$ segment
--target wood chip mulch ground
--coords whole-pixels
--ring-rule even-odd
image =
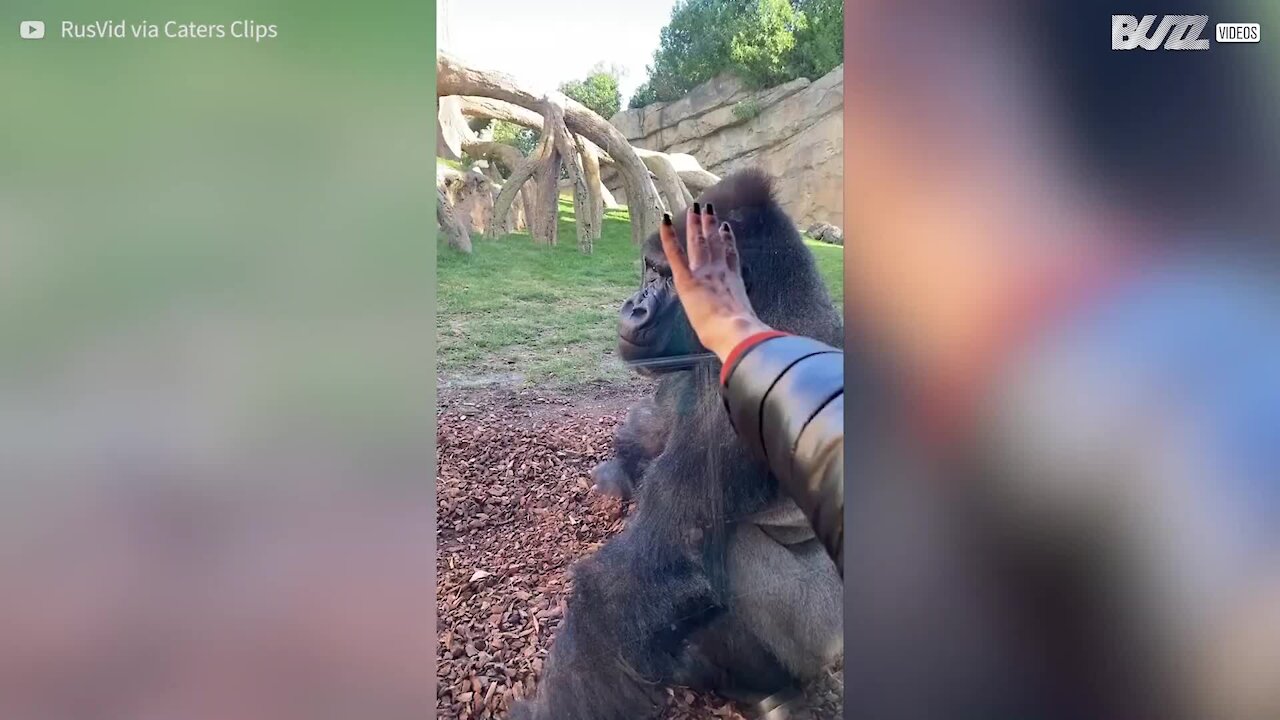
[[[443,720],[485,720],[505,717],[513,700],[531,696],[545,664],[548,647],[562,618],[567,594],[566,569],[624,527],[617,500],[590,492],[589,470],[611,454],[611,432],[644,389],[629,392],[608,391],[589,398],[556,397],[530,391],[486,391],[442,397],[438,416],[437,529],[437,717]],[[673,689],[662,720],[743,719],[728,702],[713,695]],[[830,682],[818,691],[818,703],[839,717],[839,688]]]

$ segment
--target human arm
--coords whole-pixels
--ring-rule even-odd
[[[732,423],[745,444],[766,461],[782,488],[806,514],[816,534],[836,564],[843,572],[843,352],[824,343],[774,330],[758,319],[747,296],[732,228],[727,223],[719,224],[710,205],[702,213],[695,203],[686,222],[688,253],[680,247],[668,215],[659,231],[680,301],[701,343],[722,361],[721,388]]]

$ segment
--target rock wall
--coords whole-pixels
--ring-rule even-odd
[[[842,65],[814,82],[801,78],[770,89],[750,91],[737,78],[725,75],[698,86],[678,100],[620,112],[610,120],[632,144],[642,148],[671,153],[686,153],[695,157],[705,169],[722,176],[745,166],[759,166],[776,178],[779,201],[801,228],[821,221],[843,228],[843,70]]]

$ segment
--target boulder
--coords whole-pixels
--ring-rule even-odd
[[[495,198],[500,187],[476,168],[460,171],[437,164],[437,185],[454,211],[455,217],[470,233],[484,235],[492,219]],[[513,222],[523,221],[522,206],[519,210],[513,205],[510,217]]]
[[[840,228],[825,222],[818,222],[810,226],[805,233],[809,238],[819,241],[837,245],[843,245],[843,234]]]

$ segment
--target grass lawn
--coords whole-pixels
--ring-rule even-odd
[[[571,201],[561,198],[559,245],[552,247],[534,245],[526,231],[494,240],[475,238],[473,254],[467,257],[440,244],[438,258],[438,359],[440,375],[445,379],[512,380],[561,386],[627,378],[631,372],[616,358],[616,314],[622,302],[637,289],[640,275],[639,251],[631,245],[628,215],[625,210],[607,212],[601,239],[596,242],[592,256],[578,252]],[[841,247],[810,243],[821,271],[839,304],[843,287]]]

